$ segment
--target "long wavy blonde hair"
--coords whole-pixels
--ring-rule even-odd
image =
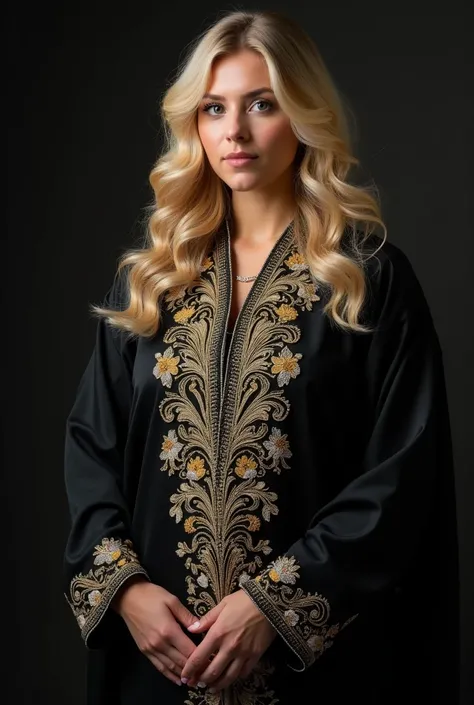
[[[93,314],[107,317],[109,323],[136,336],[150,337],[156,334],[161,318],[160,306],[163,294],[169,295],[199,280],[202,263],[216,233],[229,212],[229,188],[211,168],[200,140],[197,127],[197,111],[207,86],[215,58],[247,48],[260,53],[267,64],[272,88],[300,143],[295,161],[294,183],[296,207],[293,229],[297,245],[303,253],[317,283],[331,293],[323,309],[341,329],[365,332],[370,329],[359,321],[366,295],[364,243],[378,225],[386,233],[374,187],[351,185],[346,179],[351,166],[360,164],[351,151],[348,122],[341,97],[313,41],[295,22],[280,13],[235,11],[225,15],[194,40],[172,84],[165,93],[161,105],[165,137],[164,151],[154,165],[149,178],[155,197],[147,223],[146,242],[142,247],[129,249],[119,258],[116,277],[126,268],[128,297],[124,311],[92,305]],[[349,232],[349,249],[342,247],[343,235]]]

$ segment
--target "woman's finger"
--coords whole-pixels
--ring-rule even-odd
[[[202,678],[202,674],[208,667],[211,659],[211,655],[218,652],[216,657],[212,660],[213,664],[217,658],[222,659],[223,655],[219,650],[219,643],[213,632],[213,626],[201,642],[195,649],[189,658],[181,674],[182,680],[192,686],[196,685],[199,682],[205,682]],[[222,670],[223,666],[220,661],[219,666]],[[230,660],[231,654],[226,659],[226,661]]]
[[[199,676],[199,681],[203,682],[207,685],[210,685],[217,681],[217,679],[222,677],[230,663],[231,659],[231,655],[230,654],[226,657],[222,651],[218,651],[203,669]]]
[[[187,661],[186,657],[175,648],[172,644],[168,644],[168,645],[160,647],[160,651],[155,653],[158,658],[162,659],[165,664],[167,658],[176,668],[175,672],[180,675],[183,668]]]
[[[245,662],[243,659],[236,658],[231,661],[225,671],[209,688],[209,692],[213,693],[221,690],[232,684],[240,675]]]
[[[179,626],[178,627],[169,640],[171,645],[179,651],[186,659],[190,657],[193,652],[196,648],[196,646],[192,640],[185,634]]]
[[[162,657],[158,658],[155,654],[149,654],[148,657],[157,670],[171,681],[177,685],[181,686],[182,684],[180,678],[162,662]]]
[[[153,654],[168,670],[172,672],[175,676],[180,677],[181,669],[176,663],[165,654],[161,652],[155,651]]]
[[[239,677],[243,679],[246,679],[254,669],[258,662],[258,660],[252,659],[247,659],[249,660],[245,661],[241,672]]]

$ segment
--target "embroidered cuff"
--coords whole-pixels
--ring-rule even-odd
[[[293,587],[300,576],[298,572],[300,567],[293,556],[282,556],[270,564],[265,571],[256,577],[241,583],[241,587],[265,616],[297,657],[302,668],[295,668],[288,664],[294,671],[304,671],[332,645],[334,637],[358,615],[353,615],[341,627],[339,623],[329,625],[331,610],[328,600],[317,593],[304,592],[300,587]]]
[[[132,548],[132,541],[110,538],[103,538],[100,545],[95,546],[93,566],[86,574],[80,573],[73,578],[70,584],[70,595],[65,595],[81,630],[81,635],[87,645],[91,633],[99,624],[106,612],[115,594],[125,581],[133,575],[142,574],[148,578],[147,572],[139,562],[136,554]]]

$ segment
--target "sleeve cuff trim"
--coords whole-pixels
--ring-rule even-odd
[[[103,591],[101,597],[100,601],[90,612],[81,630],[81,635],[87,647],[89,638],[92,632],[99,624],[109,607],[112,600],[119,589],[127,579],[134,575],[142,574],[148,577],[144,568],[138,563],[130,563],[125,566],[112,577]]]
[[[299,635],[296,630],[287,624],[282,615],[271,599],[261,587],[254,581],[250,580],[240,586],[265,616],[294,653],[302,664],[302,668],[292,670],[303,671],[315,661],[315,655],[306,643]]]

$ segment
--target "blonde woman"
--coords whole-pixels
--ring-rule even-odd
[[[399,701],[408,677],[421,676],[427,688],[422,662],[433,639],[423,626],[433,584],[425,571],[432,566],[440,476],[446,478],[445,532],[452,532],[450,434],[441,350],[427,303],[407,256],[388,240],[376,198],[370,189],[351,184],[347,174],[354,163],[342,101],[314,44],[289,18],[269,12],[234,12],[224,16],[197,39],[161,106],[168,141],[150,176],[155,198],[145,247],[126,251],[98,317],[97,340],[66,423],[65,469],[72,524],[65,557],[66,595],[90,653],[89,702],[95,705],[283,705],[320,702],[385,704]],[[410,659],[409,642],[419,646],[417,666]]]

